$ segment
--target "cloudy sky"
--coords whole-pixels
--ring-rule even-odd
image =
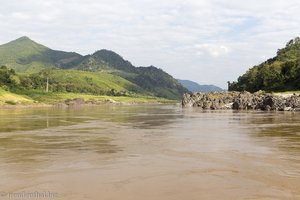
[[[163,69],[177,78],[193,80],[202,84],[215,84],[226,89],[228,80],[234,80],[252,66],[261,62],[270,57],[275,56],[277,49],[285,46],[288,40],[300,35],[300,19],[299,15],[300,5],[300,0],[253,0],[249,1],[233,0],[84,0],[45,0],[41,1],[31,0],[0,0],[0,25],[1,29],[0,40],[1,44],[25,35],[36,41],[53,49],[73,51],[83,54],[90,54],[99,49],[109,49],[118,53],[137,66],[146,66],[153,65]]]

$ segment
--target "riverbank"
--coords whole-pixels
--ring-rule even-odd
[[[249,110],[255,110],[278,111],[300,111],[300,94],[293,93],[291,94],[287,93],[283,93],[269,94],[262,92],[251,93],[244,91],[246,92],[223,92],[201,93],[183,94],[182,105],[184,107],[199,107],[203,109],[211,109],[213,110],[220,109]]]
[[[0,88],[0,108],[6,109],[13,108],[29,108],[52,107],[69,107],[83,105],[90,105],[113,104],[124,104],[128,105],[135,104],[158,104],[179,103],[175,100],[172,100],[150,96],[138,96],[140,95],[132,96],[102,96],[86,94],[78,93],[57,93],[51,92],[47,93],[40,91],[32,91],[22,94],[18,94],[7,91]]]

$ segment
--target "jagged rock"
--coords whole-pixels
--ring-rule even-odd
[[[293,108],[291,107],[286,107],[285,106],[284,111],[293,111]]]
[[[296,108],[300,108],[300,95],[294,95],[296,94],[292,95],[289,99],[288,97],[286,105],[289,107]]]
[[[103,102],[108,103],[113,103],[113,104],[117,103],[115,100],[111,99],[107,99]]]
[[[300,110],[300,95],[284,96],[269,94],[264,94],[260,91],[253,94],[245,91],[246,92],[221,92],[201,93],[183,94],[182,105],[184,107],[199,107],[203,109],[214,109],[212,110],[221,109],[249,110],[255,110],[278,111],[295,111]]]
[[[285,99],[281,97],[272,95],[266,95],[263,100],[263,102],[261,106],[260,105],[259,109],[264,110],[278,110],[283,111],[285,107]]]
[[[219,92],[213,92],[209,93],[200,93],[184,94],[182,101],[182,106],[185,107],[199,107],[203,109],[228,109],[228,105],[231,104],[234,98],[239,93]]]

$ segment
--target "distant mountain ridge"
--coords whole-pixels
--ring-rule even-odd
[[[224,91],[223,89],[217,86],[213,85],[201,85],[195,82],[188,80],[183,80],[177,79],[182,85],[190,91],[193,92],[217,92]]]
[[[74,52],[68,52],[53,50],[32,40],[25,36],[0,46],[0,66],[4,65],[19,72],[31,74],[40,72],[41,70],[50,69],[75,70],[94,72],[101,72],[110,73],[123,78],[142,88],[145,92],[150,93],[155,96],[173,99],[180,99],[183,93],[188,92],[188,90],[182,86],[179,82],[170,75],[162,70],[153,66],[147,67],[136,67],[116,53],[112,51],[103,49],[95,52],[94,54],[84,56]]]

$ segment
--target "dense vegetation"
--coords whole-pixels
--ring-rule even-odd
[[[228,82],[228,89],[232,91],[241,91],[245,90],[247,91],[254,92],[259,90],[272,91],[300,90],[300,38],[295,38],[294,40],[290,40],[287,44],[285,48],[278,50],[276,57],[272,58],[261,64],[250,69],[243,75],[239,77],[237,82]]]
[[[43,70],[38,73],[30,74],[17,74],[14,69],[10,69],[5,66],[0,66],[0,105],[7,104],[15,105],[16,104],[31,104],[40,102],[47,103],[55,103],[67,100],[68,99],[81,98],[87,101],[99,101],[136,102],[134,103],[143,102],[163,102],[167,103],[174,102],[164,99],[155,97],[145,93],[143,89],[121,77],[103,72],[84,72],[76,70]],[[49,92],[45,91],[47,82],[47,78],[49,83]]]
[[[52,50],[31,40],[27,37],[21,37],[21,38],[0,46],[0,66],[5,64],[6,72],[2,76],[11,76],[11,83],[1,83],[11,89],[41,90],[45,88],[45,84],[47,77],[49,81],[49,90],[53,92],[66,92],[87,93],[101,95],[123,95],[123,96],[135,94],[152,95],[172,99],[180,99],[182,94],[187,91],[177,80],[162,70],[155,67],[135,67],[130,62],[125,60],[119,55],[114,52],[107,50],[100,50],[91,55],[83,56],[73,52],[67,52]]]
[[[21,83],[20,78],[16,73],[14,69],[9,69],[5,66],[1,66],[0,69],[0,85],[1,89],[7,90],[19,87]]]
[[[5,66],[0,66],[0,86],[5,89],[11,91],[30,90],[34,90],[45,91],[47,84],[47,78],[48,80],[48,87],[49,91],[54,92],[62,92],[85,93],[97,95],[125,96],[131,95],[139,93],[142,94],[143,92],[142,88],[118,76],[111,74],[103,72],[94,72],[96,73],[88,72],[81,73],[83,72],[76,70],[43,70],[37,73],[29,74],[18,74],[12,69],[10,69]]]

